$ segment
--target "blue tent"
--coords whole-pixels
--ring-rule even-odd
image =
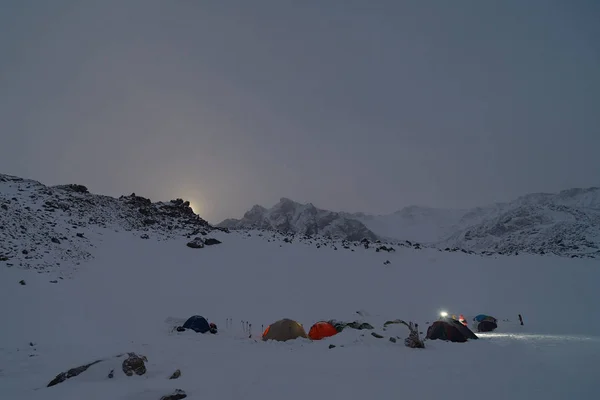
[[[477,322],[477,332],[492,332],[498,327],[497,323],[497,319],[491,316],[483,314],[480,314],[473,318],[473,321]]]
[[[210,330],[210,326],[208,321],[203,316],[195,315],[191,317],[184,323],[183,328],[193,330],[198,333],[205,333]]]
[[[488,315],[483,314],[479,314],[473,318],[473,322],[474,321],[480,322],[486,320],[491,320],[496,321],[496,318],[492,317]]]

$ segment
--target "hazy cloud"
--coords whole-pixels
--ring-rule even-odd
[[[533,191],[557,191],[567,187],[599,185],[600,157],[600,44],[600,6],[597,2],[519,1],[300,1],[67,1],[40,2],[16,0],[0,4],[0,172],[33,178],[48,184],[83,182],[94,192],[118,195],[133,192],[161,201],[180,196],[191,198],[200,213],[213,222],[240,215],[253,204],[273,205],[282,195],[330,209],[387,213],[411,204],[460,207],[505,200]]]

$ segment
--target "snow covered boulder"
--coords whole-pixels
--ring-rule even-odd
[[[205,246],[204,240],[200,237],[197,237],[187,243],[187,247],[198,249],[196,248],[204,248]]]

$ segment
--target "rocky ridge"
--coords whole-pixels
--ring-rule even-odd
[[[35,181],[8,175],[0,175],[0,261],[10,267],[15,266],[28,269],[32,268],[40,271],[46,271],[65,263],[77,265],[81,262],[93,257],[92,251],[95,246],[93,238],[103,234],[103,230],[128,231],[144,240],[152,236],[159,241],[183,236],[188,237],[216,229],[192,211],[187,201],[177,199],[166,202],[153,202],[149,199],[133,194],[117,198],[90,193],[84,185],[61,185],[49,187]]]
[[[379,239],[377,235],[370,230],[361,222],[355,219],[349,218],[339,213],[317,208],[312,203],[302,204],[286,198],[281,198],[279,202],[269,209],[259,205],[255,205],[240,219],[226,219],[216,226],[231,229],[255,229],[270,230],[309,236],[319,236],[352,241],[359,241],[365,238],[372,241]]]

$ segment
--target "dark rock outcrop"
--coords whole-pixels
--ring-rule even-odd
[[[207,246],[219,244],[223,243],[217,239],[213,238],[207,238],[205,239],[204,240],[204,244]]]
[[[126,376],[131,376],[134,374],[138,375],[142,375],[146,373],[146,369],[145,362],[148,361],[146,357],[142,355],[138,355],[132,352],[128,353],[128,357],[123,361],[122,365],[122,369]]]
[[[179,400],[183,399],[187,397],[187,395],[184,391],[180,389],[176,389],[172,394],[164,396],[161,397],[160,400]]]
[[[195,238],[186,244],[187,246],[188,247],[196,249],[202,248],[206,247],[205,246],[204,240],[200,237],[197,237]]]
[[[94,362],[71,369],[65,372],[59,374],[49,383],[48,383],[47,387],[51,387],[63,382],[66,380],[79,375],[87,370],[91,366],[101,362],[103,360],[96,360]]]

